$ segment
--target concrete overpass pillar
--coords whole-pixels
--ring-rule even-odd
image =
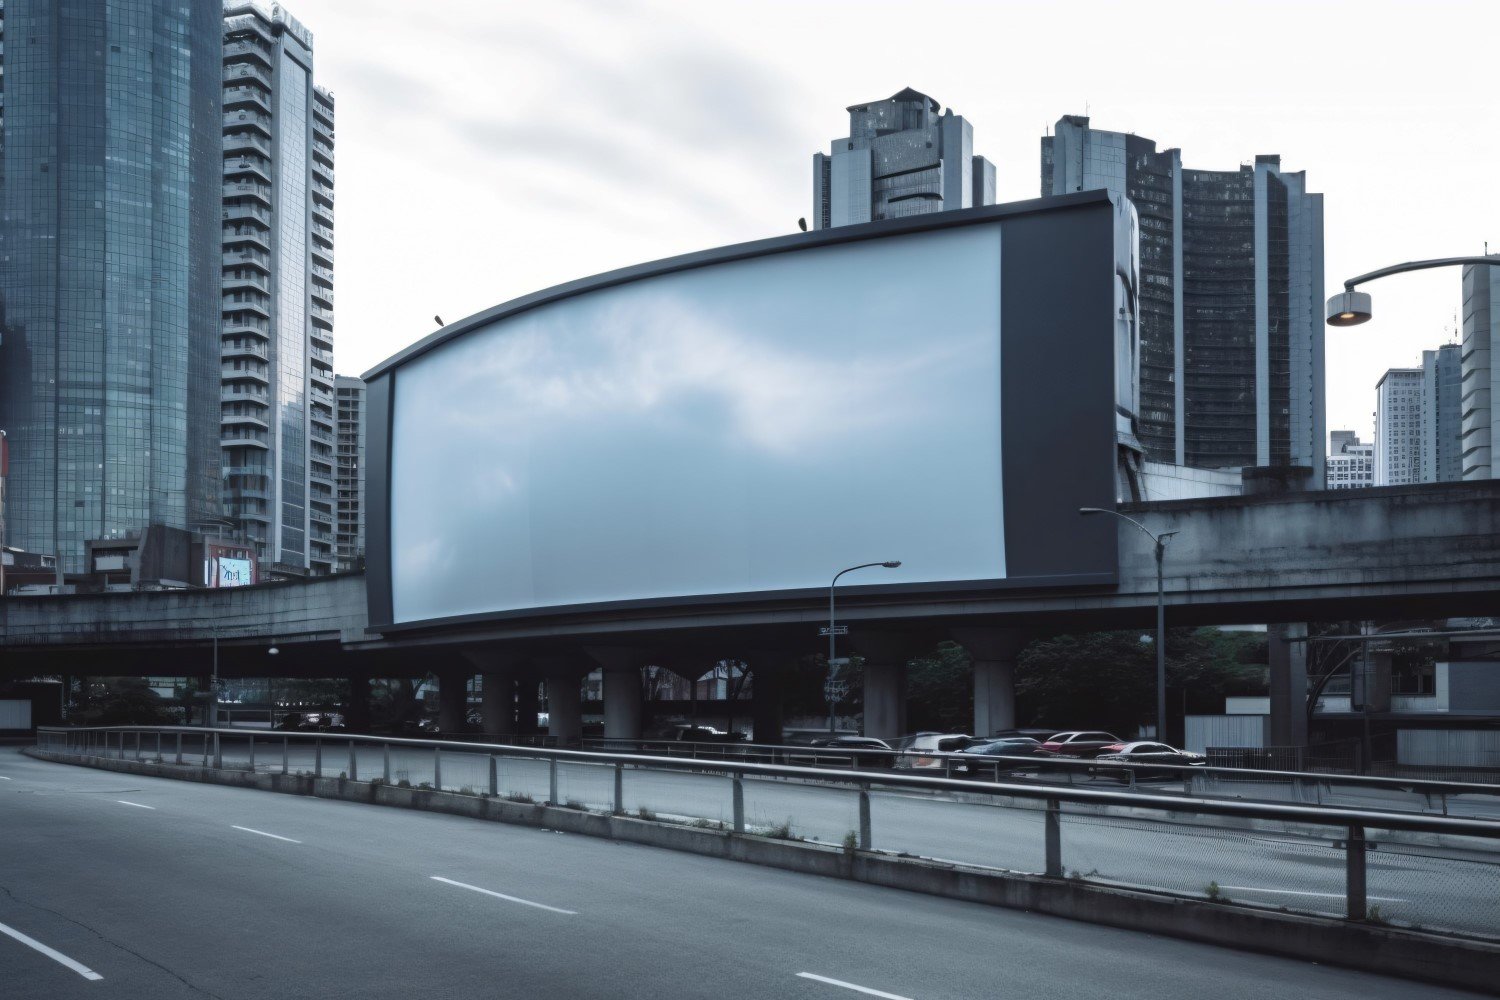
[[[466,727],[467,707],[467,691],[469,675],[466,671],[458,670],[444,671],[438,675],[439,687],[439,729],[442,734],[462,733]]]
[[[1268,646],[1270,682],[1270,713],[1268,742],[1274,746],[1305,746],[1308,740],[1307,719],[1307,628],[1305,623],[1292,624],[1273,624],[1268,627]]]
[[[645,657],[644,651],[627,647],[587,647],[586,654],[603,669],[603,696],[604,736],[609,739],[639,740],[642,734],[643,689],[641,679],[642,663]]]
[[[992,627],[965,627],[950,630],[951,638],[969,651],[973,669],[974,712],[973,735],[986,736],[1016,727],[1014,675],[1017,657],[1031,637],[1021,630]]]
[[[581,681],[588,668],[573,657],[559,658],[547,662],[545,668],[545,684],[549,719],[548,736],[561,744],[574,744],[580,741],[582,736]]]
[[[783,718],[785,681],[789,673],[798,667],[798,656],[791,651],[759,650],[748,653],[745,662],[749,664],[752,686],[752,738],[755,743],[768,744],[780,744],[784,742]]]
[[[349,693],[345,709],[345,724],[352,733],[369,733],[371,721],[370,694],[370,677],[366,671],[353,671],[348,681]]]
[[[924,634],[883,632],[851,629],[851,646],[863,657],[864,717],[863,734],[885,740],[893,739],[907,732],[906,691],[906,668],[911,659],[929,650],[933,644],[932,637]]]
[[[537,719],[540,705],[539,693],[541,680],[535,671],[528,670],[520,673],[516,681],[516,703],[515,707],[516,725],[516,733],[531,736],[539,731]]]
[[[501,736],[512,736],[518,731],[516,713],[517,678],[523,663],[521,658],[512,653],[491,649],[475,649],[464,652],[465,657],[481,675],[481,718],[482,730],[486,735]]]

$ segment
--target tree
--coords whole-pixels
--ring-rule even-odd
[[[907,705],[908,727],[911,731],[934,730],[945,732],[968,732],[973,723],[973,689],[971,660],[967,651],[955,642],[943,641],[927,656],[914,659],[907,666]]]
[[[88,682],[92,687],[88,703],[77,710],[76,719],[84,725],[170,725],[176,720],[168,704],[140,677],[102,678]]]
[[[1030,644],[1019,656],[1016,675],[1019,717],[1041,727],[1081,727],[1106,729],[1126,738],[1135,733],[1140,725],[1154,721],[1156,690],[1155,653],[1150,637],[1133,630],[1058,637]],[[1264,692],[1264,668],[1253,661],[1264,662],[1265,638],[1252,634],[1181,628],[1167,631],[1167,700],[1169,721],[1186,702],[1187,711],[1222,712],[1225,694]]]

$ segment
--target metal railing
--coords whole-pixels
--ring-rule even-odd
[[[169,727],[40,728],[37,742],[43,750],[218,769],[346,778],[673,821],[719,830],[840,844],[847,850],[901,853],[983,868],[1013,871],[1351,919],[1403,924],[1500,939],[1500,822],[1412,813],[1026,783],[966,780],[908,772],[818,768],[740,758],[714,759],[356,735]],[[788,747],[800,753],[822,748]]]

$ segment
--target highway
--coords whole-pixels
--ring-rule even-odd
[[[451,997],[692,998],[847,1000],[863,996],[919,1000],[1053,996],[1149,998],[1308,996],[1321,998],[1456,997],[1464,994],[1359,973],[1040,916],[597,839],[434,814],[120,774],[36,761],[0,748],[0,980],[6,1000],[89,998]]]

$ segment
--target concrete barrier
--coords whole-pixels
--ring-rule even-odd
[[[1368,923],[1285,913],[1224,901],[1213,901],[1103,885],[1080,880],[972,867],[880,852],[867,852],[557,806],[342,778],[229,770],[99,757],[31,748],[22,751],[37,759],[120,772],[450,814],[605,838],[1060,917],[1429,982],[1488,993],[1494,990],[1500,962],[1500,944]]]

